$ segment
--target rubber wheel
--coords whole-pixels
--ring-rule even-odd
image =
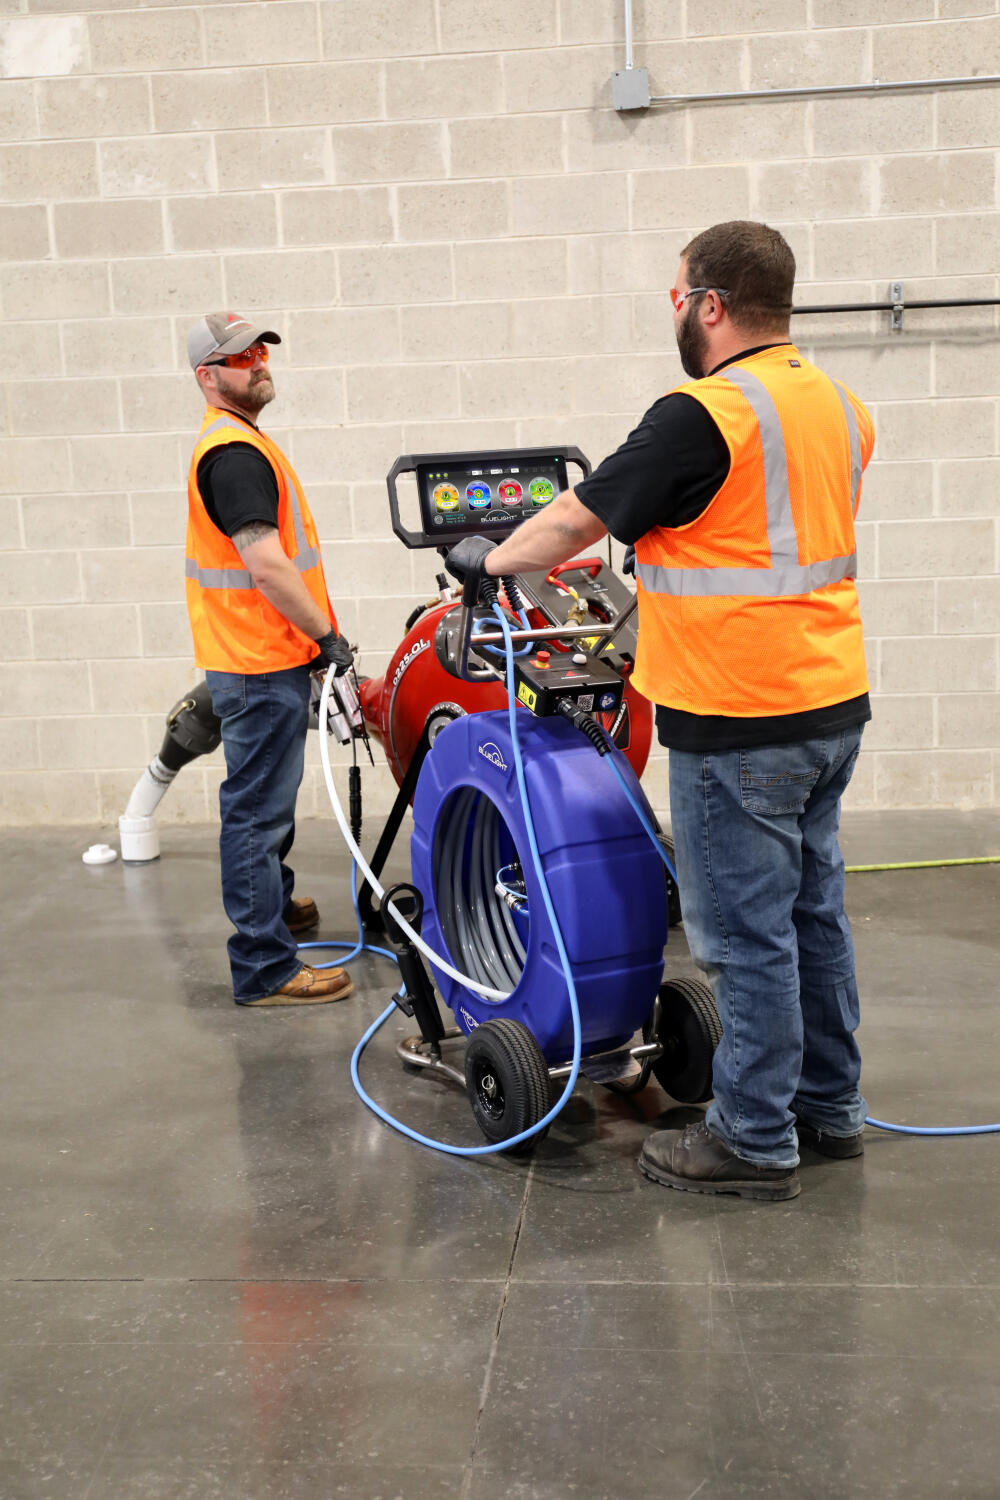
[[[666,885],[668,921],[668,927],[676,927],[682,919],[679,888],[664,864],[664,873]],[[674,843],[670,835],[661,833],[658,837],[658,841],[673,865],[676,869],[675,848]]]
[[[680,1103],[702,1103],[712,1099],[712,1064],[714,1053],[722,1037],[722,1029],[711,990],[703,981],[692,979],[677,979],[662,984],[650,1018],[644,1028],[644,1037],[657,1041],[663,1048],[662,1054],[652,1065],[654,1076],[667,1094]]]
[[[550,1109],[550,1080],[545,1059],[532,1033],[520,1022],[508,1019],[486,1021],[472,1032],[465,1049],[465,1069],[466,1087],[473,1113],[481,1130],[490,1142],[498,1143],[511,1138],[538,1123]],[[546,1132],[541,1133],[511,1150],[513,1154],[529,1151]]]

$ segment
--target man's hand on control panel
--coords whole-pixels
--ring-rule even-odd
[[[465,603],[475,603],[478,599],[482,580],[486,573],[485,561],[497,544],[481,536],[470,536],[462,539],[449,549],[445,557],[445,567],[450,574],[463,584]]]

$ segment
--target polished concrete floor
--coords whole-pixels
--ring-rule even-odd
[[[776,1206],[672,1193],[641,1178],[634,1160],[651,1125],[688,1118],[653,1084],[633,1102],[584,1083],[532,1161],[456,1160],[414,1146],[379,1123],[354,1096],[347,1068],[355,1039],[385,1004],[393,979],[382,959],[360,961],[356,994],[337,1006],[265,1012],[235,1010],[228,989],[213,830],[165,828],[162,860],[148,867],[84,867],[85,830],[0,833],[4,939],[0,1010],[3,1164],[0,1170],[0,1497],[76,1500],[474,1497],[478,1500],[686,1500],[995,1497],[1000,1495],[1000,1138],[919,1140],[870,1131],[864,1161],[836,1163],[804,1154],[800,1199]],[[1000,865],[850,876],[849,893],[864,999],[865,1090],[875,1116],[947,1126],[1000,1119]],[[1000,853],[998,814],[855,815],[844,820],[848,862]],[[391,1043],[412,1028],[394,1020],[370,1047],[364,1078],[374,1094],[418,1128],[465,1144],[479,1142],[464,1095],[437,1080],[403,1074]],[[332,824],[311,821],[299,831],[299,890],[319,899],[326,936],[343,935],[348,913],[344,864]],[[667,951],[674,971],[690,969],[680,930]]]

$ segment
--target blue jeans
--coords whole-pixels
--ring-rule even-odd
[[[841,798],[851,776],[860,746],[861,724],[801,743],[702,754],[669,751],[671,818],[684,927],[692,956],[712,984],[723,1030],[713,1069],[714,1100],[706,1114],[707,1127],[737,1155],[759,1166],[792,1167],[798,1161],[795,1119],[844,1137],[861,1130],[867,1107],[859,1091],[860,1055],[854,1035],[860,1019],[853,946],[844,906],[844,866],[838,843]]]
[[[214,711],[219,716],[228,776],[220,787],[222,892],[226,913],[237,930],[228,945],[235,1000],[243,1003],[275,992],[302,967],[296,944],[282,918],[292,895],[295,875],[285,862],[293,843],[295,802],[303,772],[310,682],[308,665],[293,668],[255,675],[207,671],[206,676]]]

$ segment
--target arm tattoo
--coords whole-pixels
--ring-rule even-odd
[[[247,547],[271,534],[276,533],[278,528],[272,524],[260,521],[253,521],[240,528],[232,534],[231,538],[237,550],[241,553]]]

